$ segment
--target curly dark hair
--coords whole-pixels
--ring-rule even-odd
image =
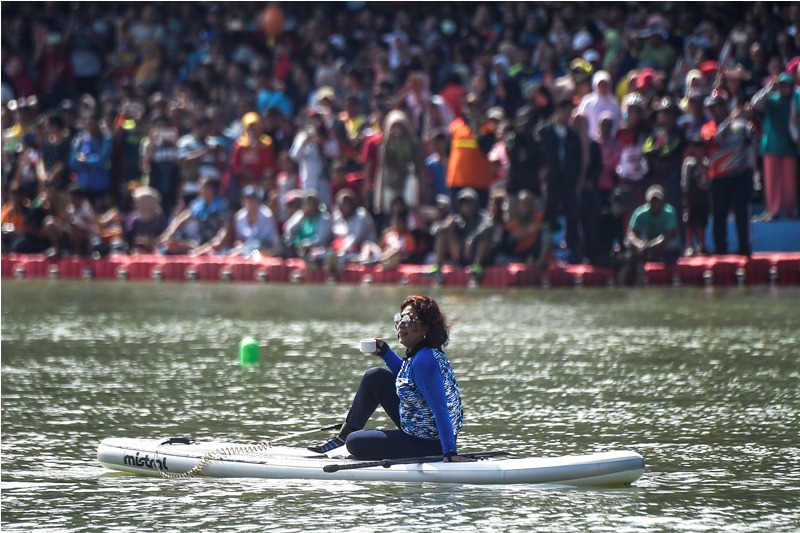
[[[446,320],[437,303],[430,297],[419,295],[410,295],[404,299],[400,306],[401,313],[407,306],[411,306],[416,312],[421,323],[425,325],[428,329],[426,336],[428,345],[434,348],[440,348],[448,344],[449,338],[449,331],[450,327]]]

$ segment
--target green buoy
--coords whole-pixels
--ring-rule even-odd
[[[244,337],[239,344],[239,353],[241,366],[258,364],[259,360],[259,345],[257,340],[252,337]]]

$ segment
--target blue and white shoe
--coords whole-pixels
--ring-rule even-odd
[[[340,447],[346,443],[337,436],[330,440],[318,446],[310,446],[306,449],[316,453],[323,454]]]

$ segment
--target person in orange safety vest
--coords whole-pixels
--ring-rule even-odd
[[[495,132],[489,127],[485,120],[481,101],[473,94],[468,94],[463,109],[463,117],[457,118],[450,124],[451,148],[446,179],[446,183],[454,198],[463,188],[473,188],[478,194],[479,199],[478,204],[481,208],[488,204],[488,196],[493,174],[487,155],[495,141]]]

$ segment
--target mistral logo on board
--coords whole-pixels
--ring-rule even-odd
[[[149,454],[141,457],[139,451],[135,455],[125,454],[123,456],[123,463],[128,466],[141,467],[166,471],[169,470],[166,464],[166,458],[159,459],[151,458],[150,459]]]

